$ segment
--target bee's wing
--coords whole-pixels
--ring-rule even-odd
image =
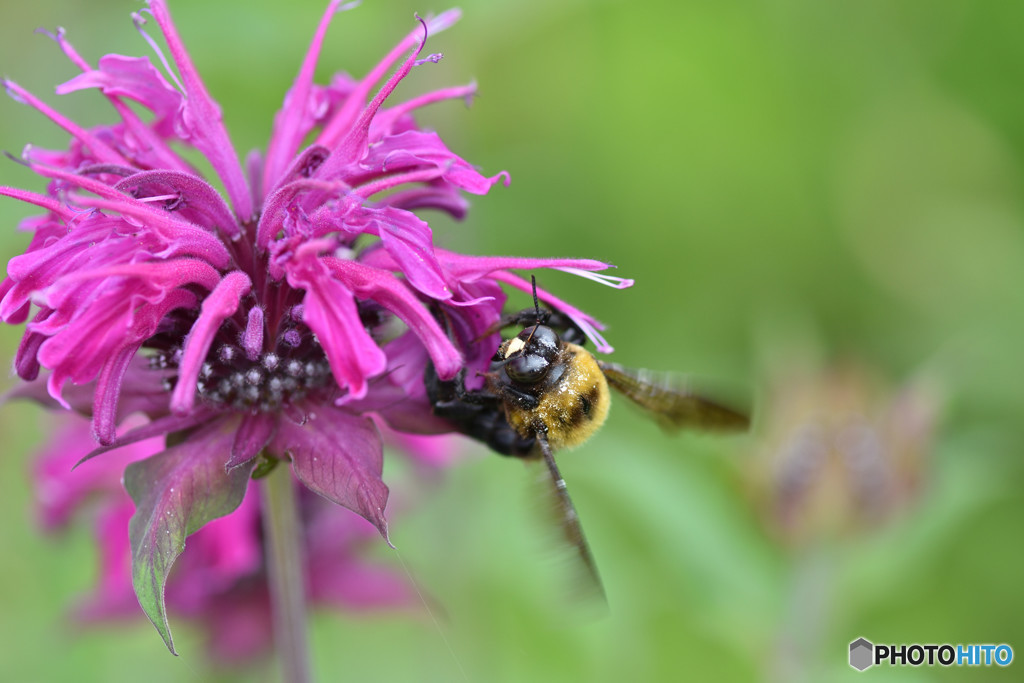
[[[668,429],[688,428],[721,431],[741,431],[749,428],[749,417],[744,413],[729,407],[717,401],[692,392],[679,377],[645,370],[630,370],[616,364],[597,361],[609,385],[655,416]]]
[[[585,599],[596,598],[602,607],[606,606],[606,597],[596,563],[585,537],[577,512],[569,496],[565,482],[556,464],[546,437],[543,433],[538,433],[537,442],[547,469],[546,475],[542,483],[548,505],[549,513],[560,530],[564,540],[572,550],[574,563],[579,571],[573,582],[571,596],[576,599]]]

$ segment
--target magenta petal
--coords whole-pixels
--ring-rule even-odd
[[[441,268],[433,252],[432,233],[428,224],[411,213],[391,207],[387,207],[378,210],[366,211],[362,215],[380,236],[383,246],[394,258],[399,267],[414,287],[431,298],[442,300],[450,299],[452,295]]]
[[[39,376],[40,366],[38,359],[38,351],[47,338],[44,334],[28,332],[24,336],[19,344],[14,361],[14,370],[18,377],[29,382],[33,381]]]
[[[486,276],[496,271],[513,269],[528,270],[543,268],[572,268],[584,271],[599,271],[611,268],[609,264],[591,259],[540,258],[462,255],[436,248],[435,252],[446,268],[454,277],[462,281],[472,281]]]
[[[224,471],[224,455],[231,446],[237,421],[229,420],[215,423],[190,436],[187,441],[145,460],[131,464],[125,472],[124,484],[137,507],[129,528],[132,549],[133,583],[140,604],[170,649],[175,654],[166,612],[164,592],[168,575],[175,560],[185,547],[185,539],[213,519],[229,514],[239,506],[247,489],[250,468],[238,468],[230,472]]]
[[[383,460],[382,444],[378,430],[371,419],[353,416],[334,408],[319,406],[306,425],[300,426],[283,419],[271,447],[274,452],[286,454],[291,458],[293,473],[309,489],[333,502],[352,510],[373,524],[387,541],[387,525],[384,515],[389,490],[381,479]]]
[[[156,115],[155,127],[168,138],[173,132],[173,124],[183,104],[184,97],[168,83],[147,57],[132,57],[110,54],[100,58],[98,70],[90,70],[57,87],[56,92],[62,94],[88,88],[99,88],[105,95],[123,97],[137,101]]]
[[[426,132],[411,130],[386,137],[371,147],[365,159],[359,163],[368,168],[379,168],[381,172],[393,173],[405,169],[426,166],[437,168],[445,180],[454,185],[474,194],[486,194],[494,183],[501,177],[505,177],[507,185],[507,173],[499,174],[491,178],[485,177],[469,164],[448,149],[435,132]]]
[[[230,456],[225,465],[226,470],[232,470],[252,460],[264,449],[273,437],[276,430],[278,421],[275,415],[263,413],[245,415],[232,443]]]
[[[304,245],[286,265],[289,285],[306,291],[303,301],[303,320],[316,335],[328,359],[334,377],[340,386],[348,387],[351,398],[362,398],[367,392],[367,378],[381,373],[386,368],[386,357],[377,344],[367,332],[361,320],[351,291],[333,277],[316,253],[323,245],[311,242]]]
[[[179,378],[171,398],[171,407],[174,412],[184,414],[191,410],[194,404],[197,382],[203,361],[206,357],[220,324],[237,310],[241,297],[248,292],[251,286],[251,279],[242,271],[234,271],[226,276],[203,302],[200,315],[186,338],[179,370]]]
[[[100,161],[115,164],[126,165],[130,164],[123,156],[89,131],[68,120],[27,91],[11,81],[4,79],[2,83],[9,93],[17,99],[35,108],[53,121],[89,148],[93,155]]]
[[[163,0],[150,0],[150,8],[164,35],[184,83],[185,95],[181,115],[179,135],[188,140],[208,159],[225,186],[239,219],[244,222],[251,218],[253,211],[253,203],[250,190],[226,129],[223,124],[220,108],[208,93],[179,36]]]
[[[75,217],[75,213],[68,207],[57,199],[27,191],[5,186],[0,186],[0,195],[12,197],[21,201],[41,207],[56,214],[66,221],[68,221]]]
[[[210,232],[122,193],[99,181],[54,168],[32,164],[31,168],[42,176],[65,181],[97,195],[99,199],[84,196],[76,197],[78,203],[97,208],[113,210],[138,221],[149,231],[179,245],[180,253],[200,255],[216,267],[225,267],[230,261],[230,255],[223,243]]]
[[[318,177],[331,180],[346,167],[358,161],[366,151],[370,126],[374,117],[380,108],[397,86],[410,72],[423,48],[426,37],[427,24],[423,21],[423,39],[409,55],[396,72],[389,78],[370,102],[360,113],[336,144],[332,145],[329,142],[333,128],[344,114],[344,109],[337,119],[329,124],[316,143],[331,147],[332,153],[317,172]]]
[[[179,195],[179,202],[182,206],[178,211],[188,219],[215,232],[221,232],[229,239],[236,239],[241,233],[236,220],[222,198],[213,187],[194,174],[172,171],[159,170],[136,173],[115,184],[115,189],[124,192],[131,191],[133,197],[142,198],[157,194],[166,194],[168,190]],[[193,220],[193,215],[201,220]]]
[[[191,258],[182,258],[163,261],[151,261],[102,267],[94,270],[88,269],[78,270],[63,277],[45,293],[45,301],[55,309],[66,303],[71,292],[67,285],[81,281],[123,277],[137,280],[140,287],[148,287],[160,291],[167,291],[190,284],[196,284],[208,290],[213,290],[220,281],[220,275],[216,269],[203,261]]]
[[[334,15],[338,10],[341,0],[331,0],[318,26],[299,72],[291,88],[286,95],[282,107],[275,117],[274,130],[268,148],[263,179],[263,184],[267,189],[277,187],[284,170],[295,155],[303,138],[312,127],[315,117],[311,96],[315,68],[326,32]]]
[[[388,135],[394,133],[396,124],[405,116],[414,110],[433,103],[449,99],[463,99],[468,107],[478,88],[474,82],[469,85],[442,89],[430,92],[396,105],[378,113],[373,124],[373,129],[383,131],[383,135]]]
[[[450,9],[435,17],[428,17],[424,29],[418,27],[410,33],[353,89],[342,108],[326,125],[316,143],[332,147],[341,139],[345,132],[356,125],[355,121],[366,98],[373,87],[402,55],[419,42],[420,46],[409,60],[410,66],[422,47],[424,32],[434,34],[444,30],[458,21],[461,16],[461,11],[457,9]]]
[[[397,315],[416,335],[426,348],[440,376],[445,379],[453,377],[463,365],[461,356],[435,318],[412,293],[397,279],[390,272],[366,266],[357,262],[325,256],[324,261],[338,279],[344,282],[361,298],[372,299]]]
[[[428,208],[446,212],[457,220],[462,220],[465,216],[469,205],[466,199],[451,186],[446,183],[442,183],[438,185],[418,186],[394,192],[381,199],[381,204],[408,211],[424,208]]]
[[[100,444],[111,444],[115,439],[117,424],[117,409],[123,377],[126,373],[130,362],[138,349],[138,345],[129,345],[114,354],[105,363],[98,377],[95,391],[93,424],[94,436]]]
[[[155,333],[160,322],[171,310],[194,307],[196,299],[195,294],[183,289],[177,289],[158,297],[158,303],[143,306],[144,297],[133,291],[126,296],[123,292],[115,291],[94,303],[88,310],[75,317],[67,324],[50,331],[52,335],[40,347],[37,357],[41,365],[53,369],[48,381],[48,387],[54,399],[66,405],[60,396],[63,385],[68,381],[83,384],[96,378],[107,359],[128,346],[139,346]],[[47,329],[48,321],[33,324],[40,330]]]

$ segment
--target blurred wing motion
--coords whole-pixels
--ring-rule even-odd
[[[749,428],[750,421],[747,415],[708,398],[690,392],[677,377],[644,370],[630,370],[616,364],[597,361],[609,385],[655,416],[663,426],[669,429],[689,428],[713,431],[743,431]]]
[[[575,508],[568,493],[566,485],[555,462],[551,449],[543,432],[538,432],[537,441],[548,471],[543,484],[549,505],[549,510],[554,522],[560,529],[565,542],[575,551],[574,564],[579,570],[572,586],[571,597],[575,599],[584,599],[597,598],[603,608],[608,604],[596,562],[587,543]]]

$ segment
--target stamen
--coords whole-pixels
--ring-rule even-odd
[[[168,201],[180,199],[180,195],[176,193],[174,194],[160,195],[140,198],[136,198],[141,202],[151,202]]]
[[[438,63],[443,57],[443,53],[433,53],[424,58],[418,59],[413,62],[413,66],[419,66],[428,63]]]
[[[162,50],[152,37],[142,28],[148,21],[139,13],[132,13],[131,17],[135,26],[138,31],[154,51],[163,65],[166,71],[174,82],[180,92],[185,93],[186,89],[179,80]],[[151,14],[150,10],[144,8],[143,12],[147,12]]]
[[[554,269],[588,279],[603,285],[611,287],[615,289],[624,289],[633,286],[635,282],[633,279],[623,278],[579,269],[570,267],[557,267]]]
[[[65,29],[62,27],[57,27],[56,34],[52,33],[45,29],[41,28],[37,28],[35,32],[46,36],[58,44],[60,48],[69,59],[84,72],[91,70],[90,64],[79,55],[70,44],[65,39]]]

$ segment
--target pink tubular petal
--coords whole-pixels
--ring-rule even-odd
[[[264,186],[262,181],[263,173],[262,169],[264,162],[262,152],[257,149],[252,149],[246,157],[245,163],[246,173],[249,181],[253,196],[257,198],[261,201],[264,196]]]
[[[423,26],[423,39],[395,73],[388,79],[371,101],[363,110],[336,144],[330,144],[331,138],[326,129],[317,142],[331,148],[332,153],[316,173],[319,178],[332,179],[347,166],[358,161],[366,150],[370,125],[377,112],[396,87],[412,69],[425,43],[427,26],[424,21]],[[338,117],[345,113],[344,108]]]
[[[183,243],[184,252],[202,256],[213,265],[220,268],[227,266],[230,261],[230,254],[219,239],[207,231],[118,191],[99,181],[65,171],[31,163],[31,169],[45,177],[63,180],[95,194],[102,199],[79,197],[79,202],[97,208],[113,210],[142,222],[144,226],[172,242]]]
[[[424,166],[434,170],[448,182],[455,186],[474,194],[486,194],[495,183],[503,179],[506,187],[509,183],[508,173],[504,171],[489,178],[482,175],[472,166],[449,150],[436,133],[408,130],[384,138],[373,145],[360,163],[361,167],[397,174],[398,178],[383,178],[391,183],[372,190],[377,192],[404,182],[419,182],[433,180],[432,176],[403,178],[403,171],[421,172]],[[372,193],[360,189],[360,194],[367,196]]]
[[[76,217],[76,213],[56,199],[16,188],[4,186],[0,186],[0,195],[11,197],[18,200],[41,207],[56,214],[66,221],[69,221]]]
[[[133,200],[127,203],[119,199],[109,199],[92,197],[83,195],[74,195],[74,201],[79,204],[102,210],[113,211],[130,220],[132,225],[138,224],[140,228],[139,232],[150,231],[167,244],[166,249],[154,253],[154,257],[171,258],[177,256],[199,256],[218,268],[227,268],[231,262],[231,256],[222,242],[211,232],[166,212],[150,207],[144,202]]]
[[[182,122],[187,131],[187,137],[209,161],[223,182],[239,219],[244,222],[251,218],[253,210],[253,200],[240,163],[223,123],[219,107],[209,95],[184,46],[175,28],[164,0],[149,0],[149,5],[157,22],[161,28],[184,83],[186,99],[182,113]]]
[[[361,320],[351,291],[333,277],[322,260],[317,255],[319,250],[333,247],[333,242],[326,240],[304,243],[295,255],[286,265],[288,282],[293,287],[305,290],[302,315],[305,323],[316,335],[327,357],[333,374],[338,384],[349,389],[349,399],[363,398],[367,391],[367,379],[384,371],[387,359],[374,339],[368,334]]]
[[[540,288],[537,288],[537,296],[541,300],[569,316],[573,321],[595,345],[596,350],[603,353],[610,353],[614,351],[613,347],[609,345],[599,331],[604,329],[604,325],[596,319]],[[533,291],[532,283],[506,272],[499,271],[492,274],[492,278],[506,283],[522,291],[529,293]]]
[[[49,118],[91,150],[92,154],[102,162],[129,166],[130,162],[119,153],[90,132],[67,119],[27,91],[12,81],[4,79],[2,82],[6,89],[17,99],[24,102]]]
[[[47,329],[50,320],[32,324],[32,331],[47,330],[52,335],[42,344],[37,355],[40,364],[53,370],[47,383],[52,397],[66,407],[67,403],[61,396],[63,385],[69,380],[77,384],[84,384],[95,379],[108,359],[126,346],[139,345],[155,333],[160,322],[169,311],[179,308],[192,308],[196,302],[195,294],[183,289],[177,289],[168,294],[159,293],[151,305],[142,305],[146,298],[138,292],[111,291],[83,312],[77,313],[67,324],[61,324],[55,329]]]
[[[462,220],[466,215],[469,204],[462,196],[449,185],[443,183],[439,186],[419,186],[395,192],[380,199],[381,204],[408,211],[430,208],[446,212],[457,220]]]
[[[452,282],[473,283],[486,277],[508,284],[525,292],[532,292],[532,285],[525,280],[509,273],[505,269],[526,269],[549,268],[563,270],[576,275],[582,275],[578,271],[598,271],[608,269],[609,265],[599,261],[584,259],[549,259],[514,257],[482,257],[462,255],[435,248],[435,253],[444,270]],[[538,298],[567,314],[594,343],[598,351],[609,354],[613,349],[599,332],[605,327],[599,321],[538,287]],[[366,253],[362,260],[363,263],[388,270],[398,270],[398,265],[391,254],[382,249]],[[627,284],[611,285],[621,289],[633,281],[623,280]]]
[[[89,270],[74,271],[62,277],[53,287],[60,292],[66,284],[79,281],[121,276],[143,280],[145,284],[152,285],[164,290],[188,284],[198,284],[208,290],[215,289],[221,278],[218,271],[205,262],[197,259],[183,258],[174,260],[124,264]]]
[[[85,71],[90,69],[88,62],[81,57],[69,42],[65,41],[65,30],[59,26],[55,34],[40,28],[35,32],[41,33],[57,43],[60,48],[72,63],[79,67],[81,70]]]
[[[117,183],[114,188],[122,192],[134,191],[139,192],[148,185],[171,189],[179,194],[187,209],[206,219],[201,225],[223,234],[229,239],[237,239],[241,234],[241,230],[230,210],[216,190],[196,175],[174,171],[157,170],[137,173]],[[136,198],[145,199],[137,194],[133,193]]]
[[[271,445],[273,452],[290,455],[294,474],[307,488],[329,500],[357,513],[372,523],[387,541],[387,525],[384,515],[389,490],[381,479],[383,461],[382,444],[377,428],[369,418],[352,416],[340,410],[326,406],[318,406],[317,412],[304,427],[281,420],[278,433]]]
[[[477,92],[477,86],[475,82],[468,85],[441,89],[416,97],[379,112],[374,121],[373,127],[391,134],[395,122],[416,109],[441,101],[452,99],[463,99],[468,105],[472,98]]]
[[[387,271],[369,267],[354,261],[324,257],[324,261],[336,278],[343,282],[360,298],[372,299],[397,315],[419,338],[427,350],[437,370],[438,375],[443,379],[454,377],[462,366],[462,358],[447,335],[427,309],[400,281]]]
[[[127,57],[119,55],[106,55],[99,60],[99,70],[89,70],[58,86],[56,90],[57,94],[65,94],[83,89],[96,88],[111,98],[124,97],[135,101],[152,111],[156,117],[154,127],[168,136],[173,133],[173,123],[184,103],[184,97],[164,79],[147,57]]]
[[[136,140],[131,141],[127,134],[123,140],[131,148],[136,162],[141,165],[156,168],[172,169],[186,172],[190,170],[189,165],[170,149],[157,132],[163,133],[164,137],[169,137],[173,132],[173,115],[178,111],[163,110],[163,115],[169,117],[164,120],[158,120],[156,125],[152,127],[143,123],[137,114],[116,95],[106,91],[103,83],[95,82],[95,86],[100,88],[122,119],[127,129]],[[46,33],[55,40],[71,61],[84,72],[92,72],[91,66],[75,52],[71,45],[64,40],[63,29],[59,29],[56,36]],[[118,88],[128,87],[122,79],[126,74],[119,74],[118,78],[111,81],[112,86]],[[68,83],[58,87],[58,94],[70,90]],[[132,59],[108,54],[105,58],[128,60]],[[143,92],[148,88],[153,88],[152,84],[143,84]],[[160,115],[150,104],[151,98],[144,103]],[[158,71],[154,75],[158,81],[163,80]],[[104,58],[100,59],[100,70],[104,69]],[[174,91],[177,96],[177,101],[180,105],[181,94]]]
[[[266,249],[283,226],[287,213],[296,197],[304,190],[315,190],[327,196],[344,192],[349,189],[347,185],[339,180],[331,182],[311,179],[303,179],[291,182],[275,191],[267,201],[257,227],[256,243],[259,248]]]
[[[411,213],[390,207],[380,209],[359,211],[351,221],[356,226],[366,225],[360,231],[379,235],[384,248],[396,262],[397,267],[417,290],[436,300],[447,300],[453,298],[442,268],[434,254],[432,235],[429,225]]]
[[[38,359],[38,350],[48,337],[37,333],[27,332],[22,339],[17,350],[14,363],[14,369],[17,376],[26,381],[34,380],[39,376],[40,366]]]
[[[323,41],[334,14],[338,11],[342,0],[331,0],[318,26],[299,72],[291,88],[286,95],[283,105],[275,117],[274,131],[268,146],[263,178],[263,186],[269,189],[277,186],[284,170],[294,157],[309,126],[304,124],[304,120],[309,117],[310,97],[315,69]]]
[[[429,17],[422,29],[418,27],[407,35],[358,85],[347,98],[343,107],[326,125],[317,140],[318,144],[333,148],[342,138],[348,129],[353,126],[357,116],[369,93],[374,86],[400,57],[421,40],[424,33],[438,33],[456,23],[461,16],[461,10],[453,9],[442,13],[436,17]],[[422,41],[409,64],[419,53],[422,48]]]
[[[363,198],[367,198],[377,193],[388,190],[403,184],[432,181],[444,176],[444,170],[440,168],[430,168],[404,173],[381,177],[353,189],[353,191]]]
[[[95,393],[93,421],[93,435],[97,442],[104,445],[109,445],[115,440],[117,424],[117,409],[120,396],[122,381],[131,361],[140,345],[131,345],[123,348],[112,355],[105,363],[98,377]]]
[[[453,277],[463,281],[473,281],[496,271],[513,269],[522,270],[531,270],[541,268],[573,268],[585,271],[599,271],[609,269],[610,265],[600,261],[585,259],[540,258],[488,256],[483,257],[464,255],[435,248],[435,253]]]
[[[222,280],[202,303],[201,312],[185,340],[182,359],[179,366],[179,377],[171,398],[171,408],[173,412],[180,415],[188,413],[194,406],[197,383],[202,363],[206,357],[221,323],[236,311],[242,297],[249,292],[251,285],[250,277],[240,271],[235,271],[225,276]]]

